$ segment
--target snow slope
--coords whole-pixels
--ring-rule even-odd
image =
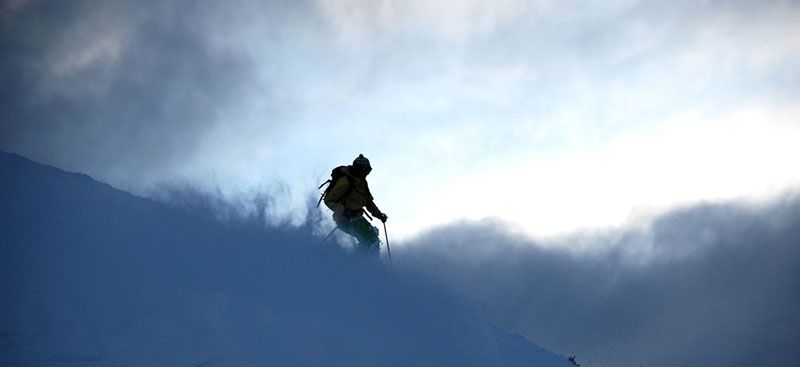
[[[570,366],[564,357],[542,350],[519,336],[506,334],[489,324],[478,307],[423,277],[392,269],[381,262],[345,253],[334,246],[323,246],[304,229],[273,229],[250,225],[230,226],[123,192],[81,174],[68,173],[10,154],[0,154],[0,366],[482,366]]]

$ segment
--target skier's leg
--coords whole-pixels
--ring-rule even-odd
[[[379,234],[379,230],[368,222],[363,216],[359,216],[346,220],[342,220],[336,221],[339,229],[355,238],[358,242],[356,249],[360,251],[379,253],[380,245]],[[341,219],[334,216],[334,220]]]
[[[358,240],[358,233],[355,228],[354,225],[354,219],[348,219],[350,220],[345,220],[337,221],[338,228],[343,232],[353,237],[357,240]]]
[[[380,242],[378,235],[378,229],[370,225],[364,217],[355,217],[348,220],[342,220],[336,221],[339,229],[358,240],[357,250],[366,250],[370,249],[378,251]],[[334,217],[334,219],[342,219]]]
[[[359,249],[368,252],[378,254],[380,249],[379,230],[373,226],[363,217],[359,217],[350,222],[350,223],[354,232],[356,233],[356,237],[359,241]]]

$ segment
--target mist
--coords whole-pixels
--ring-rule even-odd
[[[522,335],[548,349],[566,356],[574,355],[584,366],[718,366],[787,365],[800,358],[793,341],[800,339],[800,247],[800,197],[794,189],[764,200],[736,200],[690,204],[616,228],[580,231],[544,238],[533,237],[502,220],[459,221],[429,230],[416,237],[392,242],[392,264],[403,271],[423,276],[476,302],[495,325]],[[215,194],[184,187],[161,197],[161,201],[235,225],[264,225],[298,228],[291,223],[269,221],[269,196],[255,196],[250,201],[231,203]],[[312,196],[308,198],[308,215],[300,228],[323,238],[334,226],[325,210],[316,207]],[[354,239],[337,232],[324,246],[351,250]],[[383,259],[387,262],[386,233],[381,233]],[[386,223],[391,237],[392,221]]]
[[[794,344],[800,337],[800,226],[800,200],[796,192],[767,203],[739,202],[703,203],[674,210],[647,222],[616,230],[581,233],[554,239],[538,241],[516,234],[501,223],[473,222],[456,223],[428,232],[395,251],[399,264],[431,275],[443,283],[453,286],[482,303],[494,321],[560,353],[572,355],[592,366],[640,365],[645,366],[773,366],[793,364],[800,356]]]

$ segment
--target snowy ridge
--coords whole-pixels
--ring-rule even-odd
[[[565,358],[540,349],[519,336],[508,335],[489,324],[478,307],[423,277],[394,270],[378,262],[349,255],[332,246],[319,246],[319,240],[303,230],[264,229],[253,226],[231,227],[116,190],[85,175],[68,173],[10,154],[0,153],[0,331],[0,366],[512,366],[570,366]]]

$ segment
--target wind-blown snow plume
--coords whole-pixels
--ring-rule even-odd
[[[100,184],[85,175],[67,173],[0,152],[0,343],[0,364],[10,366],[129,365],[254,366],[275,365],[320,366],[488,366],[568,366],[566,359],[545,351],[516,336],[503,333],[484,320],[479,310],[456,294],[411,273],[394,271],[375,259],[350,256],[334,246],[320,246],[318,239],[301,229],[265,229],[262,224],[223,225],[207,217],[175,209]]]
[[[459,288],[486,306],[494,321],[561,353],[574,354],[591,366],[641,365],[646,366],[770,366],[789,365],[800,359],[800,352],[794,345],[800,338],[800,222],[800,196],[791,194],[768,203],[737,203],[701,204],[670,212],[641,227],[598,233],[585,233],[540,243],[512,234],[503,225],[482,223],[458,223],[432,231],[395,251],[395,257],[414,270],[432,274],[442,282]]]

